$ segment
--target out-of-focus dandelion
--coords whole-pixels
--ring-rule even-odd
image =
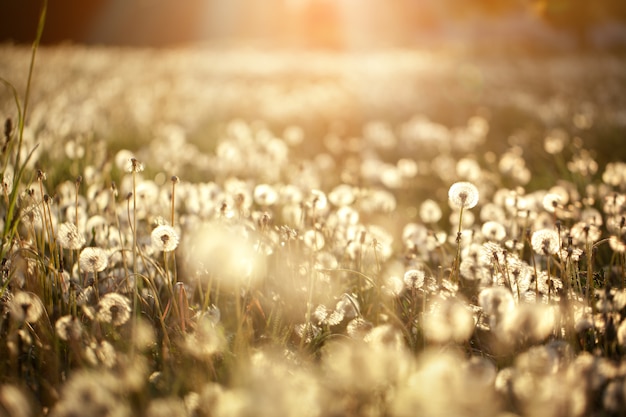
[[[549,154],[557,154],[562,152],[566,145],[568,141],[568,137],[567,132],[561,129],[552,129],[544,139],[544,150]]]
[[[106,415],[127,416],[132,415],[128,404],[120,399],[123,388],[114,374],[109,371],[99,371],[83,369],[73,373],[63,387],[60,399],[51,410],[50,415],[55,417],[79,415]]]
[[[257,234],[241,225],[227,225],[219,221],[213,221],[198,225],[193,234],[188,234],[184,241],[186,255],[192,267],[198,271],[204,271],[202,277],[218,280],[222,286],[233,289],[242,286],[246,287],[253,284],[263,277],[266,266],[264,254],[258,251],[258,238]]]
[[[618,186],[622,185],[626,183],[626,162],[611,162],[613,163],[608,163],[603,174],[602,175],[602,179],[604,183],[614,186]]]
[[[34,323],[38,321],[44,312],[43,304],[37,295],[33,293],[20,291],[13,295],[10,301],[10,307],[11,317],[18,322]]]
[[[227,347],[227,342],[221,326],[214,324],[209,318],[203,318],[198,323],[193,333],[186,334],[180,346],[186,353],[199,360],[204,361],[209,361],[215,355],[223,351]]]
[[[269,206],[273,205],[277,202],[279,197],[278,193],[274,187],[268,184],[260,184],[255,187],[253,194],[253,198],[256,204],[263,206]]]
[[[457,162],[456,167],[456,172],[459,177],[465,178],[471,181],[478,181],[482,173],[479,163],[475,159],[469,158],[462,158]]]
[[[442,215],[442,211],[438,203],[430,199],[423,202],[420,206],[419,213],[420,219],[425,223],[430,224],[437,223],[441,219]]]
[[[29,417],[35,415],[33,408],[33,404],[35,401],[30,396],[26,395],[24,391],[16,386],[7,384],[3,384],[0,388],[0,410],[3,410],[2,416],[19,417]]]
[[[481,230],[484,237],[490,240],[497,241],[502,241],[506,236],[506,230],[504,226],[500,223],[495,221],[488,221],[483,224]]]
[[[113,292],[105,294],[99,302],[97,308],[97,313],[96,317],[98,321],[109,323],[115,326],[120,326],[127,322],[131,315],[131,309],[130,300],[124,296],[117,293]]]
[[[507,314],[514,310],[515,306],[515,302],[511,292],[503,287],[491,287],[483,290],[479,293],[478,298],[479,305],[483,310],[484,314],[489,317],[490,327],[493,329],[504,320]]]
[[[160,225],[153,229],[151,236],[152,245],[158,250],[165,252],[170,252],[175,250],[178,246],[179,240],[178,235],[173,227],[164,224]]]
[[[559,194],[553,193],[547,193],[544,197],[542,201],[542,205],[544,209],[548,212],[553,213],[561,206],[564,201],[563,197]]]
[[[589,224],[584,222],[578,222],[573,225],[570,230],[570,234],[572,237],[572,243],[576,245],[581,244],[589,243],[593,243],[597,242],[600,238],[602,233],[599,227],[593,224]]]
[[[609,239],[609,245],[613,251],[620,253],[626,253],[626,244],[623,239],[619,238],[618,236],[612,235]]]
[[[356,192],[355,187],[351,186],[347,184],[340,184],[335,187],[328,195],[328,200],[334,205],[339,207],[351,205],[355,200],[356,196]]]
[[[310,229],[303,233],[302,239],[305,245],[310,249],[316,251],[321,250],[325,244],[325,240],[323,235],[319,230]]]
[[[59,318],[55,323],[55,330],[60,339],[67,341],[74,340],[78,340],[82,333],[82,326],[80,320],[75,317],[70,315],[66,315]]]
[[[467,307],[465,302],[458,298],[453,299],[435,300],[431,302],[430,310],[424,316],[423,325],[423,329],[426,339],[435,343],[462,342],[468,340],[471,335],[474,328],[474,321],[473,314]]]

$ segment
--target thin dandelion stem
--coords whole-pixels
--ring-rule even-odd
[[[177,184],[179,180],[177,176],[172,176],[171,180],[172,182],[171,206],[171,226],[174,227],[175,221],[175,192],[176,184]]]
[[[461,206],[460,208],[458,229],[456,238],[457,250],[452,273],[452,278],[453,282],[459,282],[459,273],[461,252],[462,226],[464,206]]]
[[[136,187],[136,173],[134,168],[132,174],[132,184],[133,190],[132,194],[133,202],[132,230],[133,238],[133,274],[136,275],[137,273],[137,210]]]

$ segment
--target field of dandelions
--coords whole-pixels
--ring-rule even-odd
[[[187,49],[163,51],[72,47],[39,48],[31,83],[27,82],[31,50],[6,44],[0,48],[0,113],[4,126],[1,142],[0,416],[299,416],[494,416],[619,416],[626,410],[626,162],[626,75],[624,59],[610,56],[472,57],[462,53],[399,51],[349,53]]]

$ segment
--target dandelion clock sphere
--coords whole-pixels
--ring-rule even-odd
[[[168,225],[159,225],[152,231],[151,236],[151,240],[154,247],[164,252],[170,252],[176,249],[179,243],[179,239],[177,234],[174,228]]]
[[[451,205],[456,208],[471,209],[477,205],[479,198],[479,193],[477,187],[473,184],[469,182],[457,182],[450,187],[448,194]]]
[[[108,257],[106,251],[101,248],[97,247],[85,247],[81,252],[79,258],[80,268],[83,270],[96,273],[102,271],[107,268],[108,262]]]
[[[559,249],[559,237],[557,231],[550,229],[542,229],[534,232],[531,238],[531,245],[534,251],[538,254],[543,255],[547,255],[556,254]]]

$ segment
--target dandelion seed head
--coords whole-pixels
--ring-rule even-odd
[[[558,371],[559,363],[559,358],[554,350],[547,346],[534,346],[522,353],[515,359],[515,365],[516,369],[524,373],[528,373],[534,376],[544,376],[554,374]]]
[[[294,331],[297,336],[301,339],[303,339],[305,343],[310,343],[322,333],[320,327],[311,324],[307,326],[306,324],[296,324],[294,327]]]
[[[501,173],[507,175],[514,175],[516,171],[524,170],[525,166],[525,162],[522,155],[523,153],[520,147],[513,147],[502,155],[498,164],[498,167]]]
[[[442,215],[442,211],[439,205],[434,200],[428,199],[423,202],[420,206],[419,213],[420,218],[424,223],[429,224],[437,223],[441,219]]]
[[[504,265],[505,259],[504,255],[506,251],[499,243],[493,242],[486,242],[481,246],[480,251],[478,255],[478,260],[481,265],[486,266],[490,266],[495,264],[499,264]]]
[[[305,135],[303,129],[299,126],[292,125],[286,128],[283,133],[283,137],[286,143],[291,146],[295,146],[299,145],[303,142]]]
[[[456,170],[457,176],[463,178],[467,179],[472,182],[479,181],[482,174],[482,171],[479,164],[475,159],[469,158],[462,158],[457,162],[456,166]]]
[[[478,302],[485,315],[489,316],[491,328],[494,328],[496,324],[501,323],[505,316],[513,311],[515,307],[515,302],[510,291],[502,287],[491,287],[482,290],[478,296]]]
[[[506,220],[506,214],[503,208],[497,204],[491,203],[487,203],[481,207],[479,217],[482,222],[489,221],[494,221],[502,223]]]
[[[303,201],[304,195],[300,187],[293,184],[286,184],[279,188],[280,201],[286,204],[298,204]]]
[[[544,255],[549,255],[556,254],[559,250],[559,237],[557,231],[553,229],[542,229],[536,231],[532,234],[531,241],[531,245],[533,249],[537,254]]]
[[[392,352],[394,351],[401,352],[405,347],[405,343],[402,335],[399,330],[388,324],[382,324],[374,327],[370,329],[363,339],[368,344],[376,348],[382,348]]]
[[[461,262],[459,267],[459,271],[462,277],[467,280],[472,281],[481,281],[487,278],[490,278],[484,268],[480,265],[472,258],[464,258]]]
[[[194,332],[185,335],[180,347],[191,356],[202,361],[209,361],[215,355],[223,351],[226,347],[227,342],[222,328],[208,319],[204,318],[198,322]]]
[[[585,222],[591,225],[599,227],[603,225],[603,219],[601,213],[596,209],[591,207],[587,207],[581,212],[580,221]]]
[[[418,223],[409,223],[404,226],[402,234],[402,239],[405,244],[411,244],[417,246],[419,246],[426,243],[426,240],[428,236],[428,230],[425,226]]]
[[[501,223],[494,221],[487,221],[481,226],[481,231],[484,237],[489,240],[496,241],[502,241],[506,236],[506,231],[505,227]]]
[[[434,343],[463,342],[469,339],[474,329],[474,320],[472,312],[466,307],[466,303],[459,298],[436,300],[431,301],[430,311],[425,314],[422,326],[426,339]]]
[[[134,157],[131,157],[128,162],[127,165],[126,171],[129,172],[133,172],[138,173],[143,171],[144,169],[144,165]]]
[[[0,385],[0,409],[3,410],[3,416],[12,417],[27,417],[35,415],[32,405],[35,401],[21,389],[14,385],[6,384]]]
[[[360,216],[358,211],[353,208],[349,206],[343,206],[339,207],[329,220],[329,224],[333,218],[337,220],[336,221],[338,226],[344,226],[355,225],[359,222]]]
[[[358,339],[364,339],[368,333],[373,327],[373,324],[367,321],[361,317],[356,317],[349,322],[346,328],[346,332],[351,338]]]
[[[203,279],[216,278],[224,288],[234,288],[240,285],[253,285],[263,277],[266,269],[266,256],[258,250],[259,237],[256,232],[240,224],[226,224],[220,219],[199,224],[194,226],[193,233],[188,233],[182,244],[185,249],[183,253],[191,269],[202,272],[199,278]]]
[[[66,315],[59,318],[55,323],[55,328],[56,332],[60,339],[67,341],[77,340],[81,337],[82,331],[82,325],[78,319],[70,315]]]
[[[515,341],[522,340],[528,341],[532,343],[538,343],[542,342],[548,338],[554,330],[557,323],[557,317],[554,310],[551,306],[539,304],[534,304],[522,303],[503,317],[500,336],[504,342],[511,343]]]
[[[359,201],[359,208],[362,212],[369,213],[392,213],[395,209],[396,211],[397,203],[395,196],[387,190],[379,189],[370,189],[364,192]]]
[[[573,173],[576,173],[584,177],[587,177],[595,174],[598,172],[599,166],[595,159],[592,156],[589,151],[585,150],[581,150],[580,153],[576,154],[572,156],[572,160],[567,163],[567,169]]]
[[[555,193],[548,193],[543,197],[542,205],[545,210],[550,213],[554,213],[557,208],[562,206],[565,202],[563,196],[559,194]]]
[[[310,193],[308,205],[312,211],[324,213],[328,207],[328,200],[326,194],[322,191],[318,189],[313,189]]]
[[[626,183],[626,162],[611,162],[606,165],[605,170],[602,175],[603,182],[609,185],[614,186],[618,186],[622,184]]]
[[[131,311],[131,306],[128,298],[117,293],[112,292],[104,295],[100,300],[97,307],[97,314],[96,316],[97,320],[111,324],[115,326],[120,326],[126,323],[130,319]]]
[[[450,187],[448,194],[449,200],[452,207],[460,209],[460,208],[471,209],[477,205],[479,198],[479,192],[475,185],[469,182],[457,182]]]
[[[622,320],[622,321],[619,326],[617,332],[617,340],[620,346],[626,348],[626,320]]]
[[[105,270],[108,265],[108,256],[105,250],[99,247],[87,247],[82,250],[80,254],[79,259],[80,266],[83,271],[96,273]]]
[[[328,308],[324,305],[321,304],[317,306],[313,312],[312,317],[319,323],[325,323],[327,319],[331,313]]]
[[[583,245],[587,243],[594,243],[598,241],[601,237],[601,231],[598,226],[581,221],[576,223],[572,226],[570,230],[570,234],[572,238],[572,243],[575,245]]]
[[[170,397],[168,398],[158,398],[153,400],[149,403],[145,413],[145,417],[160,417],[183,416],[188,415],[184,402],[178,398]]]
[[[353,295],[347,293],[343,293],[336,304],[335,308],[335,312],[340,314],[342,318],[351,319],[360,316],[360,306],[357,298]]]
[[[402,277],[397,275],[386,275],[383,280],[383,284],[381,288],[383,293],[389,296],[396,297],[400,295],[404,289],[404,282]]]
[[[418,289],[422,288],[424,284],[425,274],[423,270],[414,269],[410,269],[405,272],[403,279],[404,285],[409,289]]]
[[[25,208],[22,214],[21,218],[22,222],[29,226],[39,230],[43,227],[43,220],[41,210],[41,206],[37,204],[33,204]]]
[[[544,139],[544,149],[547,153],[552,155],[556,154],[561,153],[569,141],[569,137],[566,131],[559,129],[552,129]]]
[[[178,235],[174,228],[166,224],[162,224],[153,229],[151,233],[151,237],[152,245],[158,250],[165,252],[170,252],[175,250],[178,246],[179,240]]]
[[[331,270],[335,269],[340,265],[335,255],[329,252],[325,251],[318,251],[315,257],[315,261],[314,265],[317,270],[323,269],[324,270]]]
[[[475,356],[471,356],[463,365],[463,369],[468,378],[477,383],[481,387],[488,389],[494,385],[497,374],[497,369],[493,362],[485,357]]]
[[[265,207],[274,205],[278,201],[279,195],[275,188],[268,184],[259,184],[254,188],[253,197],[255,203],[261,206]]]
[[[50,415],[55,417],[65,416],[88,415],[94,416],[105,415],[127,417],[132,415],[128,405],[119,398],[122,387],[116,377],[109,371],[99,371],[83,369],[71,374],[61,391],[61,398],[52,409]]]
[[[86,355],[90,361],[94,366],[103,366],[110,369],[116,364],[117,355],[117,351],[110,342],[104,340],[98,343],[92,342],[87,350]]]
[[[85,243],[85,239],[83,235],[78,230],[74,223],[65,222],[60,224],[57,231],[57,240],[59,244],[62,248],[73,250],[79,250]]]
[[[319,231],[314,229],[309,229],[303,233],[302,238],[305,245],[308,248],[315,251],[318,251],[324,248],[325,243],[325,239],[323,234]]]
[[[602,397],[602,402],[604,409],[611,413],[618,414],[622,412],[626,407],[626,386],[622,380],[611,380],[605,388]]]
[[[395,165],[387,164],[383,164],[378,172],[380,172],[380,182],[386,187],[390,189],[397,189],[401,187],[403,183],[403,179],[398,169]]]
[[[11,318],[19,322],[36,323],[44,313],[44,307],[41,301],[37,295],[30,292],[19,291],[14,294],[10,300],[10,306]]]
[[[353,186],[346,184],[340,184],[333,188],[328,195],[328,200],[334,205],[338,207],[347,206],[351,204],[355,201],[356,197],[356,190]]]
[[[565,248],[561,249],[560,255],[562,259],[571,259],[571,261],[575,262],[579,262],[581,257],[584,253],[582,249],[578,248]]]
[[[618,236],[612,235],[609,239],[609,245],[613,251],[620,253],[626,253],[626,244],[623,239],[619,238]]]
[[[418,173],[418,165],[416,161],[412,159],[402,158],[396,162],[397,171],[402,178],[414,178]]]

